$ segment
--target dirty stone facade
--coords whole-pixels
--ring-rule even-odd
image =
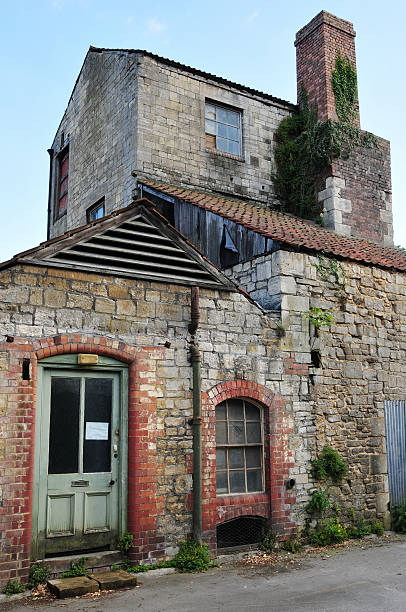
[[[130,366],[128,529],[135,537],[134,559],[148,561],[172,554],[178,540],[190,533],[191,457],[191,368],[188,359],[188,323],[190,319],[190,291],[187,287],[126,280],[107,276],[28,266],[18,266],[1,273],[2,300],[1,329],[6,341],[1,344],[2,393],[1,398],[3,434],[1,445],[2,464],[7,468],[2,477],[2,529],[0,577],[3,582],[11,575],[26,578],[29,560],[32,493],[36,378],[37,364],[41,359],[60,353],[95,353],[118,358]],[[295,476],[295,451],[290,451],[288,437],[295,429],[294,403],[298,378],[287,351],[286,363],[277,349],[278,341],[274,321],[239,293],[204,290],[201,295],[201,329],[199,335],[202,363],[203,398],[205,415],[203,527],[207,539],[214,550],[216,524],[233,516],[252,514],[270,517],[270,492],[234,496],[232,509],[227,510],[230,499],[215,498],[215,404],[228,397],[247,396],[261,403],[266,411],[265,471],[267,480],[272,480],[273,518],[276,530],[296,530],[288,509],[295,496],[285,490],[285,480]],[[21,380],[21,365],[24,359],[30,359],[30,380]],[[283,368],[286,369],[284,397],[279,394]],[[162,346],[169,338],[171,348]]]
[[[405,274],[348,262],[343,265],[346,280],[344,292],[338,294],[333,277],[327,283],[318,273],[319,258],[315,256],[285,251],[278,251],[269,256],[258,257],[256,261],[237,265],[230,271],[234,279],[259,295],[266,289],[280,295],[281,311],[280,348],[285,355],[292,350],[296,361],[308,364],[308,373],[296,379],[296,396],[293,404],[297,428],[289,440],[293,448],[297,445],[297,458],[301,467],[296,475],[297,517],[299,524],[306,516],[301,500],[307,500],[312,484],[310,476],[310,459],[326,445],[333,446],[342,454],[349,466],[348,479],[338,492],[344,507],[356,509],[371,517],[377,515],[383,519],[387,518],[389,497],[387,471],[385,436],[384,401],[406,400],[406,388],[404,381],[406,282]],[[335,322],[330,329],[321,328],[317,338],[304,315],[312,307],[333,310]],[[316,368],[312,361],[312,351],[320,351],[320,362]],[[284,379],[276,387],[284,397]]]
[[[271,181],[273,136],[281,120],[292,112],[295,106],[278,99],[174,63],[144,52],[90,48],[68,105],[51,147],[52,183],[49,202],[49,239],[60,235],[69,229],[86,224],[86,210],[104,196],[106,215],[129,203],[135,186],[135,177],[139,175],[162,179],[182,185],[194,184],[204,189],[210,189],[269,202],[275,198]],[[205,147],[205,102],[210,100],[239,110],[242,118],[242,148],[240,157]],[[56,213],[58,158],[68,145],[70,158],[69,179],[69,204],[67,213],[58,219]]]
[[[301,531],[309,517],[305,509],[316,483],[311,478],[311,463],[326,444],[335,447],[349,466],[348,478],[334,491],[343,509],[353,508],[366,518],[388,521],[389,494],[384,401],[406,400],[406,255],[392,247],[389,146],[382,140],[378,149],[354,152],[350,158],[333,163],[320,185],[319,199],[329,230],[282,213],[275,204],[271,178],[275,132],[281,120],[297,108],[292,104],[143,51],[90,48],[51,148],[48,241],[0,265],[0,586],[12,578],[27,579],[30,563],[39,559],[33,546],[38,510],[40,456],[48,451],[48,432],[39,416],[45,386],[41,373],[47,365],[79,374],[79,357],[113,361],[126,371],[128,401],[122,408],[128,428],[125,452],[128,469],[119,474],[127,496],[121,510],[120,532],[133,534],[132,560],[150,562],[174,555],[178,541],[191,534],[193,514],[192,386],[191,341],[201,354],[202,496],[202,536],[215,554],[217,545],[217,527],[239,517],[260,517],[282,539]],[[263,415],[261,452],[262,490],[230,494],[216,493],[216,406],[235,399],[252,403]],[[332,118],[330,82],[335,34],[342,50],[356,63],[353,26],[323,11],[301,32],[297,42],[299,78],[311,79],[317,67],[327,71],[308,92],[323,108],[323,119]],[[242,123],[240,156],[208,147],[205,130],[205,103],[238,110]],[[333,325],[316,333],[305,314],[314,306],[334,313]],[[56,216],[61,184],[61,155],[69,152],[66,213]],[[192,303],[191,287],[200,287],[200,322],[194,334],[190,330]],[[320,274],[320,254],[329,265],[342,266],[342,284],[338,288],[333,275]],[[86,210],[104,197],[104,219],[86,219]],[[63,496],[74,498],[70,487],[87,487],[87,480],[72,478]],[[221,263],[224,251],[233,263]]]

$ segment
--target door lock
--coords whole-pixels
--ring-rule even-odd
[[[113,478],[111,481],[110,479],[109,485],[112,486],[115,484],[115,480]]]

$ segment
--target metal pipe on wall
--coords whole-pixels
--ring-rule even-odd
[[[193,417],[192,421],[193,427],[193,503],[192,532],[193,538],[197,543],[201,543],[202,539],[202,427],[201,404],[201,357],[198,345],[194,337],[197,331],[200,317],[199,302],[199,287],[191,287],[191,322],[189,326],[189,332],[192,336],[190,348],[192,370],[193,400]]]

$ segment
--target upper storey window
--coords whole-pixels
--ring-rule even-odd
[[[102,218],[105,214],[105,201],[104,196],[102,199],[97,202],[86,211],[87,221],[88,223],[96,220]]]
[[[59,156],[58,160],[59,164],[58,171],[58,178],[57,201],[56,219],[60,217],[67,211],[68,189],[69,165],[69,148],[66,148]]]
[[[242,113],[238,110],[220,106],[211,102],[206,102],[205,113],[205,121],[206,143],[207,147],[238,156],[242,156]]]

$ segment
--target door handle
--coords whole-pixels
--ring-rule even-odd
[[[113,478],[111,481],[110,479],[109,485],[112,486],[115,484],[115,480]]]

